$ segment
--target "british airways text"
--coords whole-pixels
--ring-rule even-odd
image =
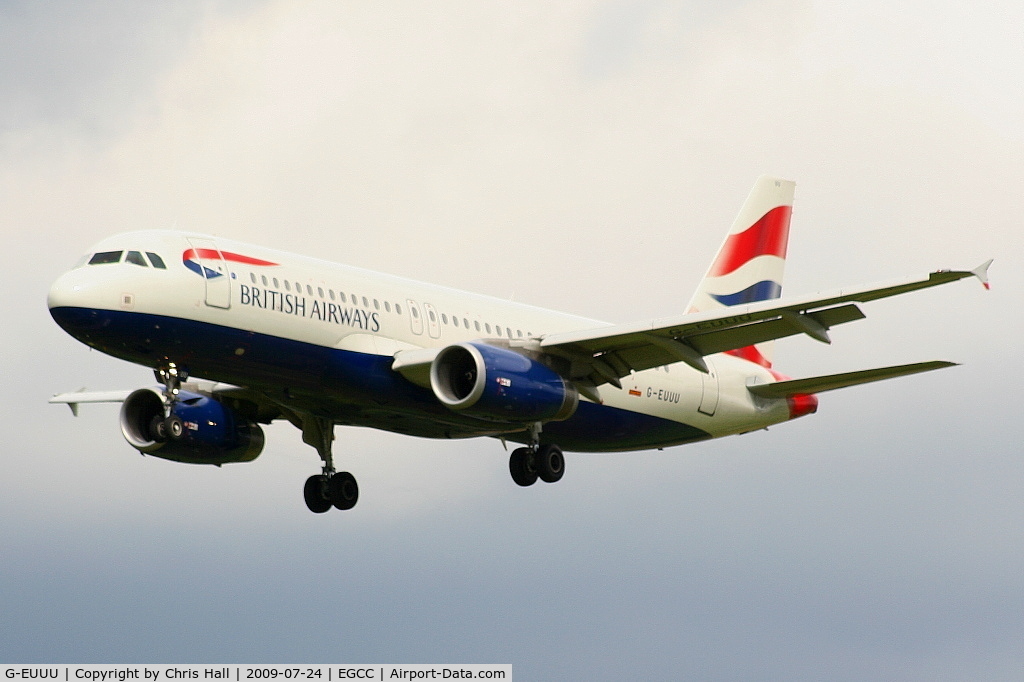
[[[354,327],[373,332],[380,331],[379,313],[366,311],[355,307],[345,307],[332,303],[312,299],[311,305],[307,305],[306,297],[289,293],[263,289],[241,283],[240,288],[240,304],[327,322]]]

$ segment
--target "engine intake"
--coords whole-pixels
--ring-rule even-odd
[[[181,390],[172,409],[172,416],[180,419],[183,426],[179,437],[154,433],[155,425],[164,418],[163,395],[159,389],[144,388],[135,391],[124,401],[120,413],[121,430],[128,443],[143,453],[178,462],[212,464],[252,461],[261,453],[264,445],[264,435],[259,425],[244,418],[234,410],[209,396]]]
[[[540,421],[559,421],[569,418],[576,410],[579,398],[576,388],[548,366],[515,351],[479,343],[461,343],[444,348],[432,363],[430,373],[431,387],[436,397],[450,409],[463,412],[479,418],[514,423],[526,423]]]

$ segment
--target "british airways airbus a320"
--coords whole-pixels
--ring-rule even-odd
[[[792,380],[771,369],[771,341],[800,333],[828,344],[830,327],[865,317],[857,304],[975,276],[987,285],[988,262],[970,271],[939,270],[922,277],[791,299],[780,298],[794,190],[793,182],[765,176],[758,180],[684,314],[626,324],[612,324],[336,264],[210,236],[172,231],[143,231],[115,235],[98,244],[52,286],[47,300],[52,317],[70,336],[109,355],[153,369],[160,385],[121,392],[82,392],[57,395],[50,402],[69,404],[76,415],[81,402],[121,402],[120,425],[126,441],[140,452],[179,462],[217,465],[254,460],[265,446],[260,424],[287,418],[323,459],[322,471],[306,480],[303,497],[311,512],[353,508],[359,488],[350,472],[336,472],[332,452],[335,425],[357,425],[428,438],[490,437],[522,444],[509,457],[510,476],[520,486],[560,480],[566,468],[562,451],[605,452],[661,448],[760,429],[817,411],[819,392],[950,366],[954,363],[934,361]]]

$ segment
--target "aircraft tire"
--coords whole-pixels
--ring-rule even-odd
[[[184,424],[181,418],[175,415],[173,415],[164,420],[165,430],[168,439],[174,441],[180,440],[184,434],[185,429]]]
[[[355,477],[350,472],[339,472],[329,479],[327,485],[327,494],[333,506],[340,510],[348,510],[354,507],[358,500],[359,491]]]
[[[559,481],[563,476],[565,469],[565,461],[564,456],[560,448],[556,445],[552,444],[548,444],[539,447],[535,455],[535,464],[539,478],[548,483],[553,483]]]
[[[324,497],[324,475],[314,475],[307,479],[304,486],[304,497],[306,505],[311,512],[319,514],[327,512],[332,507],[332,502]]]
[[[509,461],[509,467],[512,479],[518,486],[527,487],[533,485],[537,480],[538,476],[537,472],[530,466],[531,453],[528,448],[518,448],[511,453]]]
[[[149,425],[149,436],[152,441],[157,442],[163,442],[167,440],[167,433],[166,424],[163,416],[158,414],[153,417]]]

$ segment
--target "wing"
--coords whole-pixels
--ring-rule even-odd
[[[863,314],[856,304],[893,296],[948,283],[972,276],[977,277],[987,288],[990,260],[977,268],[963,271],[939,270],[925,276],[795,299],[777,299],[712,311],[650,321],[549,335],[540,340],[541,351],[569,359],[571,363],[571,379],[581,385],[609,383],[620,388],[619,378],[636,371],[682,361],[703,372],[707,372],[704,356],[803,333],[826,344],[830,342],[828,331],[830,327],[863,318]]]
[[[89,392],[83,388],[79,390],[80,391],[57,394],[52,397],[47,401],[51,404],[68,404],[74,416],[78,417],[78,408],[80,404],[87,403],[101,403],[124,402],[132,390]]]
[[[78,408],[80,404],[99,403],[115,403],[124,402],[135,389],[125,390],[99,391],[90,392],[83,388],[78,391],[56,394],[47,401],[51,404],[68,404],[74,416],[78,416]],[[268,402],[264,396],[252,390],[229,384],[198,381],[181,385],[184,389],[227,397],[231,397],[250,401],[261,405]]]

